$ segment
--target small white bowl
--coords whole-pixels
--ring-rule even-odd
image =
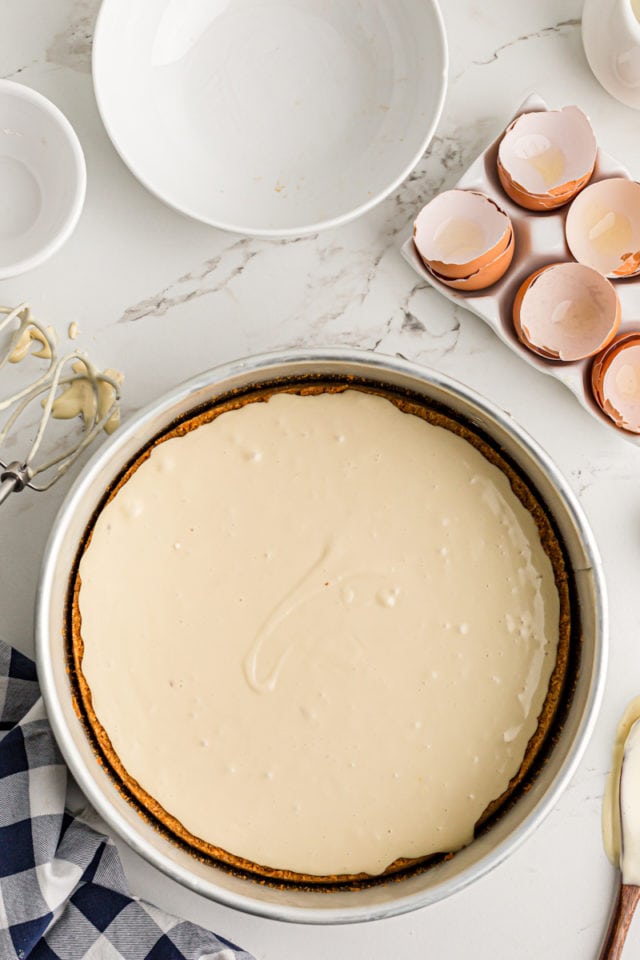
[[[440,116],[446,88],[447,52],[443,23],[435,0],[160,0],[104,0],[96,27],[93,50],[93,73],[97,101],[106,129],[123,160],[146,187],[170,206],[205,223],[248,235],[281,237],[302,235],[345,222],[373,207],[401,183],[425,151]]]
[[[75,132],[62,112],[45,97],[24,85],[6,80],[0,80],[0,280],[18,275],[42,263],[58,250],[71,234],[81,213],[86,189],[86,171],[83,153]]]

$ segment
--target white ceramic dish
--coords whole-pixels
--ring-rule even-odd
[[[80,215],[84,201],[86,186],[86,167],[80,143],[70,123],[58,108],[39,93],[21,84],[7,80],[0,80],[0,280],[18,275],[42,263],[60,248],[73,231]]]
[[[408,174],[428,146],[441,112],[446,88],[447,52],[444,30],[437,0],[226,0],[103,0],[94,38],[93,72],[97,101],[107,131],[126,165],[153,194],[183,213],[217,227],[250,235],[281,236],[300,235],[345,222],[369,209],[390,193]]]
[[[596,78],[610,94],[621,102],[636,109],[640,109],[640,17],[636,14],[632,0],[585,0],[582,16],[582,36],[585,53],[590,66]]]
[[[402,247],[403,256],[423,279],[457,305],[462,305],[485,321],[498,337],[532,366],[562,382],[590,414],[629,442],[640,445],[640,437],[618,429],[597,405],[590,388],[591,359],[563,363],[544,359],[526,348],[517,337],[512,322],[512,306],[517,290],[526,277],[544,265],[573,260],[565,239],[565,223],[570,205],[545,213],[530,212],[512,202],[503,191],[498,179],[496,160],[501,135],[473,163],[458,182],[456,188],[477,190],[491,197],[511,218],[515,236],[515,254],[511,265],[501,280],[486,290],[468,294],[446,287],[427,270],[417,252],[410,237]],[[619,334],[640,329],[640,277],[615,281],[615,287],[621,303],[622,319]],[[630,178],[629,171],[599,148],[594,173],[590,183],[613,177]],[[519,108],[514,117],[528,111],[549,109],[539,96],[532,95]]]
[[[413,910],[447,897],[488,872],[513,852],[553,808],[575,770],[594,725],[603,690],[608,640],[605,586],[598,551],[575,495],[553,463],[513,419],[462,385],[424,367],[362,351],[327,349],[311,353],[296,351],[249,358],[211,370],[178,387],[123,425],[93,456],[63,502],[45,551],[36,610],[36,637],[38,674],[49,718],[61,750],[83,792],[109,825],[148,861],[195,892],[232,907],[275,919],[319,924],[374,920]],[[73,703],[65,650],[65,633],[69,579],[86,526],[109,486],[146,443],[184,415],[220,398],[282,381],[299,383],[319,377],[364,382],[406,392],[442,405],[483,433],[529,479],[546,505],[563,540],[575,583],[575,610],[580,612],[573,639],[581,633],[579,658],[575,646],[571,657],[572,695],[555,742],[535,778],[498,820],[455,856],[419,873],[377,886],[331,892],[272,886],[233,875],[214,863],[200,862],[137,813],[116,787],[95,754]]]

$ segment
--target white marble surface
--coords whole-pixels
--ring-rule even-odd
[[[494,873],[448,901],[402,918],[347,928],[308,928],[247,917],[203,900],[155,872],[125,848],[122,852],[134,892],[221,932],[265,960],[340,958],[496,957],[575,960],[596,956],[616,878],[602,851],[599,822],[602,791],[615,724],[626,702],[640,691],[640,595],[637,584],[640,561],[640,451],[592,420],[562,386],[523,364],[476,319],[419,281],[399,255],[400,245],[418,208],[437,190],[453,183],[529,92],[536,90],[553,106],[576,102],[590,114],[602,146],[640,178],[640,115],[610,99],[588,71],[580,40],[581,0],[542,0],[529,4],[500,0],[445,0],[443,5],[451,52],[450,88],[443,117],[429,152],[403,187],[374,211],[349,226],[299,241],[267,242],[227,235],[182,218],[145,193],[114,153],[96,112],[88,60],[97,0],[1,0],[0,75],[21,80],[46,94],[66,112],[81,138],[88,164],[88,200],[78,228],[68,245],[46,265],[20,278],[0,283],[0,302],[12,304],[29,299],[38,317],[64,331],[72,319],[80,326],[79,346],[88,349],[99,364],[120,367],[126,375],[124,413],[137,409],[178,381],[220,361],[281,346],[349,344],[415,359],[463,380],[512,413],[552,455],[575,488],[593,526],[603,556],[611,602],[612,648],[604,705],[595,734],[572,784],[536,835]],[[0,635],[27,652],[32,652],[32,615],[39,561],[50,524],[70,480],[43,496],[21,494],[2,508],[0,535]],[[640,958],[640,920],[631,932],[625,959]]]

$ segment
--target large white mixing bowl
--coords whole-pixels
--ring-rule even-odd
[[[444,30],[436,0],[113,0],[104,0],[94,35],[93,71],[97,102],[108,133],[127,166],[150,191],[181,212],[218,227],[250,235],[279,236],[300,235],[345,222],[373,207],[401,183],[425,152],[442,110],[446,86],[447,52]]]

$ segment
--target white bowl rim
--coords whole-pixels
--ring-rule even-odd
[[[13,263],[0,265],[0,280],[8,279],[19,275],[40,265],[52,256],[66,241],[74,230],[83,208],[86,192],[86,184],[87,178],[85,157],[78,137],[68,118],[54,103],[41,93],[21,82],[7,79],[0,79],[0,95],[6,94],[34,105],[52,118],[64,135],[71,152],[75,166],[74,172],[75,186],[73,202],[61,227],[53,237],[36,252]]]
[[[310,351],[298,348],[256,355],[218,365],[182,383],[136,413],[93,454],[68,492],[57,514],[44,551],[37,592],[35,614],[36,658],[39,678],[48,718],[59,746],[79,786],[106,823],[147,862],[192,891],[231,908],[269,919],[314,925],[341,924],[377,920],[408,913],[454,895],[496,868],[527,840],[550,813],[574,775],[593,732],[603,698],[609,649],[607,596],[603,568],[596,541],[582,509],[567,480],[544,449],[509,414],[471,388],[432,368],[399,358],[352,348],[325,348]],[[378,368],[400,372],[454,392],[497,422],[504,431],[516,436],[526,452],[552,478],[564,508],[578,530],[597,589],[595,595],[594,667],[579,725],[562,762],[541,798],[521,823],[480,861],[446,882],[446,893],[437,887],[407,894],[381,906],[363,905],[317,908],[268,902],[219,887],[215,879],[206,882],[150,844],[140,833],[131,830],[107,795],[94,785],[93,776],[74,748],[72,735],[65,722],[51,654],[48,616],[58,548],[86,480],[110,455],[112,448],[121,445],[160,410],[168,409],[203,387],[250,371],[261,375],[284,364],[299,363],[321,364],[334,361],[366,365],[370,374]]]
[[[394,180],[364,203],[342,214],[312,224],[281,228],[258,228],[236,223],[230,223],[200,214],[191,207],[173,200],[162,190],[154,186],[151,179],[127,154],[125,147],[118,139],[108,118],[108,112],[105,108],[98,79],[103,53],[101,25],[109,5],[109,0],[102,0],[94,31],[92,50],[92,73],[95,97],[100,117],[113,146],[124,163],[137,179],[152,195],[171,208],[192,219],[231,233],[258,238],[284,239],[305,236],[345,224],[368,212],[385,199],[404,182],[426,151],[433,137],[441,117],[446,96],[449,66],[449,53],[443,17],[437,0],[418,0],[431,7],[436,31],[435,37],[442,66],[438,99],[434,113],[417,150]]]

